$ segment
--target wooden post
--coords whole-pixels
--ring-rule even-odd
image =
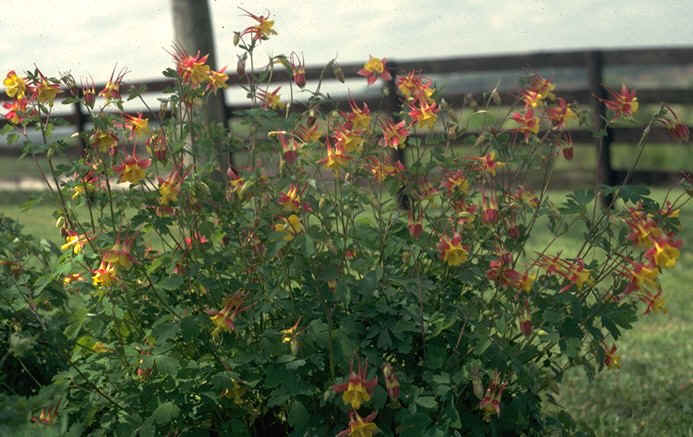
[[[202,55],[208,54],[207,64],[213,69],[217,69],[213,32],[209,7],[207,0],[171,0],[175,40],[190,54],[195,55],[199,50]],[[227,116],[228,112],[225,106],[225,96],[223,88],[214,95],[208,96],[204,107],[205,121],[211,125],[221,123],[225,128],[229,127]],[[225,153],[221,146],[215,152],[222,173],[231,163],[231,152]]]
[[[398,123],[401,119],[400,113],[402,109],[401,102],[397,94],[396,80],[398,68],[397,67],[397,63],[389,60],[386,66],[392,78],[386,82],[387,96],[386,110],[389,112],[394,123]],[[400,208],[405,209],[409,209],[409,199],[406,193],[406,187],[403,186],[398,193],[398,200]],[[398,160],[404,165],[406,165],[405,158],[405,153],[403,149],[399,148],[392,152],[392,160]]]
[[[80,151],[81,156],[86,156],[87,150],[86,151],[87,143],[83,136],[85,126],[86,122],[86,118],[84,113],[81,107],[81,103],[78,101],[74,103],[74,109],[77,127],[77,131],[79,135]]]
[[[611,157],[610,148],[613,138],[613,134],[611,128],[607,128],[606,119],[606,107],[601,99],[607,98],[606,91],[603,85],[603,59],[601,51],[595,51],[586,52],[586,66],[588,78],[588,90],[592,93],[591,108],[593,116],[593,132],[595,136],[597,165],[595,178],[597,184],[603,184],[611,186],[616,184],[615,174],[611,166]],[[613,200],[611,196],[606,196],[602,198],[603,206],[607,207],[611,205]]]

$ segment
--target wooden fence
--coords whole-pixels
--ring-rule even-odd
[[[591,106],[595,114],[594,125],[599,131],[604,129],[605,107],[594,96],[606,97],[606,91],[602,85],[605,68],[617,66],[674,66],[693,65],[693,48],[648,48],[642,49],[569,51],[557,52],[540,52],[527,54],[409,60],[400,62],[387,60],[393,77],[390,83],[385,84],[391,91],[383,109],[395,114],[401,109],[395,92],[394,83],[398,74],[403,74],[413,70],[421,71],[426,75],[443,75],[459,73],[523,71],[530,72],[550,68],[566,68],[583,69],[587,84],[586,88],[559,92],[568,101]],[[614,185],[624,179],[625,171],[612,169],[610,145],[614,142],[636,143],[642,133],[640,128],[609,128],[603,140],[595,139],[595,132],[584,130],[571,130],[570,134],[577,145],[596,144],[598,153],[597,176],[603,183]],[[641,104],[660,103],[693,105],[693,89],[660,87],[655,89],[637,89],[637,97]],[[632,182],[661,183],[671,182],[676,176],[674,172],[658,171],[637,171],[632,176]],[[81,132],[89,121],[79,104],[74,104],[72,113],[64,114],[59,116]],[[169,80],[150,81],[131,82],[120,88],[127,91],[127,85],[146,88],[146,93],[160,93],[173,85]],[[452,107],[461,107],[470,94],[462,90],[446,90],[443,96]],[[648,143],[671,143],[670,138],[664,128],[654,127],[650,134]],[[341,64],[345,79],[361,78],[356,74],[363,64]],[[272,76],[272,83],[287,82],[291,78],[286,70],[278,69]],[[323,67],[307,67],[305,76],[309,82],[320,77]],[[502,101],[509,104],[517,100],[519,90],[499,93]],[[226,107],[226,115],[231,118],[235,111],[250,108],[250,104],[231,104]],[[0,155],[19,156],[18,148],[0,147]],[[367,102],[372,107],[383,101],[381,97],[360,99],[354,95],[355,100]],[[239,82],[239,78],[233,73],[229,81],[232,87]],[[337,100],[338,105],[347,107],[347,99]],[[155,119],[158,115],[144,112],[145,116]],[[4,93],[0,97],[0,101],[9,99]],[[295,110],[302,109],[300,104],[295,104]],[[328,70],[326,77],[334,78]],[[0,120],[0,126],[5,125],[5,120]],[[478,100],[481,95],[472,95]],[[95,88],[102,89],[102,83]],[[690,145],[685,152],[690,153]]]

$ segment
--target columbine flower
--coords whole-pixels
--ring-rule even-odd
[[[280,217],[281,222],[274,225],[275,232],[281,232],[285,233],[283,239],[286,241],[290,241],[294,239],[299,233],[303,232],[304,228],[298,216],[293,214],[288,217]]]
[[[218,71],[212,70],[209,71],[207,90],[216,93],[218,89],[223,89],[228,87],[228,76],[225,72],[227,67],[225,66]]]
[[[226,197],[229,201],[235,195],[242,197],[247,186],[245,179],[239,176],[230,166],[227,170],[228,185],[227,190]]]
[[[257,93],[260,100],[263,108],[268,109],[279,110],[283,110],[286,106],[286,104],[280,100],[279,91],[281,86],[275,89],[274,91],[270,92],[266,90],[258,90]]]
[[[96,129],[89,139],[90,144],[94,147],[101,153],[108,153],[111,155],[115,154],[116,149],[118,144],[118,140],[116,135],[111,132],[100,130],[102,129]]]
[[[297,126],[299,127],[296,130],[296,134],[300,137],[303,142],[307,143],[316,142],[320,140],[321,135],[316,121],[311,124]]]
[[[383,374],[385,378],[386,389],[389,396],[394,402],[398,399],[400,392],[400,385],[392,367],[389,363],[385,363],[383,367]]]
[[[533,92],[540,96],[540,99],[554,100],[555,97],[553,93],[555,86],[551,81],[539,75],[533,75],[530,85],[528,89]]]
[[[303,58],[299,58],[295,52],[292,52],[290,56],[290,62],[289,64],[292,75],[292,79],[296,85],[300,88],[304,87],[306,83],[305,62]]]
[[[674,240],[669,237],[654,238],[653,245],[645,254],[645,257],[649,259],[653,264],[660,268],[672,268],[675,266],[680,255],[680,249],[682,245],[682,240]]]
[[[121,242],[120,237],[118,236],[112,248],[109,249],[103,254],[102,263],[107,263],[115,267],[120,266],[126,269],[131,268],[133,261],[133,257],[131,254],[131,250],[133,243],[133,239],[131,238]]]
[[[112,73],[103,90],[100,91],[98,95],[105,98],[109,100],[117,100],[121,98],[120,91],[120,85],[124,77],[128,72],[126,69],[121,69],[116,76],[115,72],[117,67],[114,67]]]
[[[416,105],[409,104],[409,115],[412,120],[412,124],[416,124],[418,127],[425,128],[432,128],[435,124],[437,120],[437,113],[440,111],[436,102],[430,103],[423,100],[419,100]]]
[[[21,99],[25,98],[26,90],[26,82],[20,77],[16,74],[14,70],[12,70],[7,73],[6,77],[3,82],[4,86],[6,87],[5,91],[8,96],[12,98]]]
[[[437,247],[441,258],[444,262],[453,267],[458,266],[467,261],[469,255],[468,250],[461,242],[461,235],[458,233],[454,233],[452,240],[445,235],[441,236]]]
[[[346,165],[347,161],[351,159],[351,157],[345,154],[343,144],[338,143],[333,147],[330,143],[328,138],[326,142],[327,146],[327,157],[317,162],[322,164],[326,167],[333,170],[333,171],[337,172]]]
[[[181,45],[174,44],[172,56],[176,62],[176,68],[178,75],[184,83],[194,88],[208,81],[210,77],[210,67],[206,64],[209,54],[201,56],[199,49],[195,56],[190,55]]]
[[[42,408],[39,417],[32,416],[31,421],[37,423],[48,425],[52,425],[56,423],[58,416],[58,410],[62,401],[58,401],[58,402],[53,408],[47,407],[49,408]]]
[[[142,113],[138,113],[136,117],[128,114],[125,115],[126,120],[125,127],[131,132],[133,136],[143,136],[149,133],[148,123],[148,119],[142,117]]]
[[[577,117],[575,113],[568,105],[565,99],[559,97],[557,100],[556,106],[551,107],[546,110],[547,116],[551,121],[555,129],[562,129],[566,121],[566,120],[573,119]]]
[[[435,90],[432,87],[432,81],[429,79],[424,79],[414,71],[411,71],[405,76],[398,77],[397,82],[397,86],[400,92],[405,98],[407,100],[422,100],[432,104],[433,102],[432,96]]]
[[[604,358],[604,364],[610,369],[619,368],[621,367],[620,360],[620,356],[616,354],[617,347],[614,343],[611,348],[607,348],[605,345],[603,349],[605,357]]]
[[[480,402],[479,407],[483,413],[485,421],[490,421],[492,414],[500,415],[500,403],[504,389],[505,390],[507,383],[500,383],[500,375],[496,373],[487,388],[484,396]]]
[[[379,77],[385,81],[388,81],[392,79],[391,75],[386,67],[386,58],[381,59],[370,56],[369,55],[369,59],[364,65],[357,73],[357,74],[366,78],[368,85],[374,84],[378,77]]]
[[[160,195],[159,202],[161,206],[167,206],[171,203],[176,202],[180,191],[182,183],[185,177],[185,175],[180,167],[174,167],[165,179],[159,177],[159,191]]]
[[[151,159],[147,158],[138,159],[133,146],[132,154],[128,155],[120,164],[113,167],[114,171],[119,174],[119,182],[129,182],[132,184],[137,184],[145,178],[146,170],[151,164]]]
[[[342,113],[342,115],[346,120],[349,126],[349,129],[356,131],[368,130],[370,126],[371,118],[369,107],[366,103],[363,104],[363,108],[359,108],[355,101],[350,100],[349,105],[350,103],[351,112],[346,113]]]
[[[419,211],[417,215],[411,208],[408,213],[408,230],[412,238],[416,239],[420,236],[423,231],[423,211]]]
[[[167,145],[167,139],[165,133],[162,128],[158,133],[153,134],[146,142],[146,150],[157,159],[162,162],[166,162],[168,148]]]
[[[283,158],[287,163],[291,164],[295,162],[298,157],[298,151],[303,147],[303,143],[297,140],[293,135],[289,134],[285,131],[273,131],[268,133],[268,136],[277,136],[279,140],[282,147]]]
[[[266,16],[259,15],[255,15],[241,8],[239,8],[249,17],[254,19],[258,23],[255,25],[247,28],[241,32],[240,36],[248,34],[252,35],[252,41],[267,40],[270,35],[277,35],[277,32],[273,28],[274,24],[274,20],[269,20],[269,11]]]
[[[388,177],[395,176],[404,171],[404,167],[400,161],[393,162],[389,159],[379,160],[374,157],[370,157],[369,161],[366,165],[367,170],[371,173],[377,182],[381,183]]]
[[[635,91],[629,90],[625,84],[622,85],[620,92],[616,93],[612,91],[609,91],[611,95],[611,99],[602,99],[602,100],[606,107],[615,113],[617,117],[623,116],[626,117],[632,117],[637,112],[639,105],[637,98],[635,95]]]
[[[334,137],[337,146],[341,146],[346,153],[361,153],[365,141],[362,135],[362,132],[349,128],[348,124],[344,124],[335,130]]]
[[[464,195],[469,194],[470,184],[468,180],[464,175],[461,169],[456,171],[447,173],[444,177],[443,181],[443,185],[447,190],[449,195],[459,194]]]
[[[231,332],[235,330],[235,318],[242,312],[246,311],[251,307],[243,305],[247,296],[244,292],[239,291],[232,295],[225,298],[223,303],[224,305],[221,310],[206,310],[206,313],[210,315],[210,319],[214,326],[213,335],[218,336],[222,331]]]
[[[518,132],[523,134],[526,142],[532,134],[537,134],[539,130],[539,119],[534,115],[534,111],[530,108],[527,108],[524,114],[517,112],[513,113],[511,117],[514,121],[520,125],[516,130]]]
[[[335,437],[371,437],[380,431],[376,425],[372,422],[375,418],[378,412],[373,412],[365,418],[363,418],[355,411],[351,411],[349,415],[350,420],[348,428],[338,433]]]
[[[60,91],[59,85],[49,82],[43,75],[39,73],[41,78],[38,84],[33,91],[37,97],[39,104],[47,104],[50,106],[52,106],[57,95]]]
[[[27,110],[27,99],[23,98],[19,98],[19,99],[8,102],[3,103],[3,107],[9,111],[5,115],[5,119],[11,123],[16,125],[21,123],[24,119],[23,115]]]
[[[67,286],[73,283],[74,282],[81,282],[85,281],[85,279],[81,273],[71,273],[73,274],[66,275],[63,279],[63,286]]]
[[[688,142],[690,137],[690,132],[688,126],[680,121],[678,117],[674,111],[667,105],[666,108],[672,117],[665,116],[656,120],[662,123],[667,130],[671,137],[676,140],[682,142]]]
[[[382,122],[381,125],[383,136],[379,142],[380,146],[389,147],[393,149],[403,149],[406,145],[406,140],[409,134],[405,121],[401,121],[396,124],[392,121],[388,120]]]
[[[281,194],[278,200],[279,204],[282,205],[285,210],[295,212],[300,210],[301,204],[301,198],[296,185],[291,184],[289,188],[286,193]]]
[[[337,393],[344,393],[342,397],[344,403],[351,406],[354,410],[358,410],[362,404],[369,401],[377,383],[377,376],[367,381],[367,369],[368,365],[367,360],[363,366],[359,360],[357,374],[353,370],[353,360],[350,364],[350,371],[348,381],[342,384],[336,384],[331,388]]]
[[[574,284],[579,291],[586,285],[590,285],[592,281],[590,270],[585,268],[584,261],[579,258],[571,261],[561,258],[557,255],[553,258],[541,253],[535,264],[544,268],[547,273],[552,274],[557,274],[569,282],[559,291],[563,292],[569,290]]]
[[[95,287],[103,288],[108,287],[114,283],[117,279],[117,269],[115,265],[105,262],[102,260],[98,268],[91,273],[93,273],[92,282]]]
[[[61,251],[65,251],[72,248],[75,255],[79,254],[82,249],[88,242],[88,237],[84,234],[79,234],[74,231],[68,231],[66,238],[66,243],[61,246]]]
[[[298,338],[302,330],[299,330],[298,328],[301,321],[301,317],[299,317],[292,327],[279,331],[282,335],[282,343],[288,343],[290,346],[292,354],[297,355],[299,348],[299,340]]]

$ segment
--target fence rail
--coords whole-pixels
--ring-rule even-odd
[[[393,77],[387,87],[394,89],[395,76],[414,70],[420,70],[429,75],[481,72],[498,72],[515,70],[534,71],[544,68],[583,68],[588,87],[562,91],[560,95],[570,102],[591,105],[595,113],[594,125],[599,127],[598,131],[604,128],[605,108],[595,97],[605,97],[606,91],[602,84],[605,67],[624,66],[672,66],[693,65],[693,48],[648,48],[609,50],[590,50],[534,53],[514,55],[503,55],[393,61],[389,60],[388,64]],[[605,138],[597,139],[595,133],[584,129],[570,131],[577,145],[595,144],[598,152],[597,170],[599,180],[612,186],[622,180],[624,172],[612,169],[610,144],[614,142],[635,143],[640,138],[641,130],[636,128],[613,128]],[[638,89],[638,99],[642,104],[659,103],[693,105],[693,88],[656,88]],[[169,80],[133,81],[124,86],[144,88],[146,93],[161,93],[173,87],[174,83]],[[72,113],[56,115],[81,132],[89,121],[79,104],[74,104]],[[469,94],[459,90],[453,90],[443,96],[452,107],[460,107],[468,98],[483,99],[481,94]],[[661,172],[636,172],[632,181],[666,182],[672,180],[672,173]],[[308,81],[315,81],[323,75],[325,79],[334,79],[332,71],[327,71],[322,67],[306,67],[306,77]],[[655,144],[672,142],[663,128],[656,128],[651,131],[648,141]],[[362,67],[361,63],[341,64],[345,79],[358,79],[357,71]],[[395,115],[401,108],[393,91],[384,103],[385,109]],[[289,72],[279,68],[272,75],[270,83],[278,83],[290,80]],[[500,92],[500,99],[507,104],[518,103],[519,91]],[[232,104],[226,106],[226,112],[231,118],[235,112],[250,108],[250,104]],[[0,156],[19,156],[19,148],[0,147]],[[360,99],[376,109],[383,99],[379,97]],[[243,80],[237,74],[230,74],[229,82],[233,87]],[[346,98],[334,99],[338,106],[346,108],[348,104]],[[157,114],[144,111],[144,115],[156,120]],[[293,109],[301,111],[306,106],[298,102]],[[10,100],[4,93],[0,97],[0,101]],[[5,124],[6,120],[0,120],[0,126]],[[104,84],[99,84],[96,88],[101,89]]]

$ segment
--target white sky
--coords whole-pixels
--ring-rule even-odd
[[[210,0],[219,66],[227,64],[234,68],[238,51],[232,44],[233,31],[242,29],[252,23],[237,9],[238,5],[261,15],[270,11],[279,35],[261,45],[259,55],[292,52],[304,52],[307,65],[323,64],[336,55],[343,62],[367,60],[369,54],[380,57],[406,59],[591,47],[662,46],[693,45],[693,27],[689,24],[693,6],[691,0],[368,0],[279,0],[257,1]],[[3,7],[0,16],[0,75],[11,69],[23,71],[37,64],[47,76],[70,70],[78,78],[91,75],[97,83],[106,80],[116,62],[132,71],[128,79],[151,79],[160,77],[161,70],[173,64],[165,50],[174,41],[169,0],[2,0]]]

